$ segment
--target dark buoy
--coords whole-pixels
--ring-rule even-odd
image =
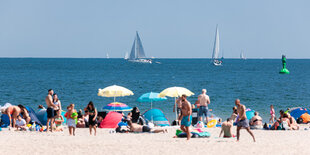
[[[284,55],[282,55],[282,67],[283,67],[280,71],[279,73],[282,74],[289,74],[290,73],[288,69],[286,67],[286,56]]]

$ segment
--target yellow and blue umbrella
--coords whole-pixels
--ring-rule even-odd
[[[151,103],[151,110],[152,108],[152,102],[161,101],[167,100],[167,98],[165,97],[159,97],[159,93],[153,92],[148,92],[150,93],[146,93],[140,96],[137,101],[140,102],[144,102]]]
[[[130,111],[133,109],[127,105],[123,103],[118,102],[114,102],[107,105],[108,106],[103,107],[103,111]]]

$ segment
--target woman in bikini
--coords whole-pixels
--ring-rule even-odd
[[[90,135],[92,135],[92,129],[94,129],[94,134],[96,137],[96,130],[97,120],[96,122],[97,116],[97,110],[94,106],[93,102],[91,101],[90,101],[87,106],[84,110],[84,111],[88,111],[89,120],[88,124],[89,122],[89,127]]]
[[[64,121],[64,119],[62,115],[61,116],[61,111],[60,110],[56,110],[56,114],[57,114],[55,117],[54,122],[55,120],[56,130],[57,131],[63,131],[63,127],[62,124]]]
[[[53,110],[55,110],[54,113],[55,117],[57,115],[56,111],[58,110],[62,111],[61,103],[59,99],[57,94],[55,92],[53,95],[53,104],[57,107]]]

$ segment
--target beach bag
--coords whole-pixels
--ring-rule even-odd
[[[303,119],[299,117],[297,120],[298,125],[299,124],[302,124],[303,123]]]

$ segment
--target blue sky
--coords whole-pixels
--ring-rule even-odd
[[[310,0],[262,0],[258,1],[240,0],[197,0],[193,1],[185,0],[114,0],[110,1],[100,0],[87,1],[83,0],[13,0],[0,0],[0,57],[83,57],[100,58],[105,57],[107,52],[112,57],[124,57],[125,52],[130,52],[136,29],[139,33],[147,56],[151,56],[163,58],[211,58],[216,24],[219,24],[220,38],[220,49],[225,57],[238,58],[240,53],[243,49],[247,58],[280,58],[282,53],[286,54],[288,58],[310,58]]]

